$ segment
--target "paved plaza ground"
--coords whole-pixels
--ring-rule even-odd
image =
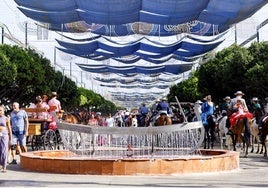
[[[122,187],[126,188],[145,187],[157,187],[155,188],[165,187],[218,187],[268,187],[268,159],[259,154],[252,153],[251,152],[247,158],[241,157],[240,160],[240,168],[236,170],[225,172],[219,172],[195,174],[186,174],[178,176],[120,176],[86,175],[53,174],[47,173],[39,173],[26,171],[20,168],[19,162],[17,165],[8,165],[7,169],[7,173],[0,173],[0,187],[116,187],[120,188]]]

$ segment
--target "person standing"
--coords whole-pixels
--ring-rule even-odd
[[[200,115],[202,112],[202,101],[201,100],[197,100],[195,103],[195,108]]]
[[[4,113],[4,106],[0,106],[0,167],[2,171],[2,172],[6,172],[6,168],[8,159],[9,149],[9,141],[11,144],[12,137],[12,133],[10,124],[10,120],[9,117],[5,116]]]
[[[42,98],[41,104],[41,108],[46,108],[44,109],[49,110],[49,106],[47,102],[48,96],[47,95],[43,95]]]
[[[56,122],[60,121],[62,113],[60,113],[61,111],[61,103],[57,98],[58,96],[56,92],[52,92],[51,95],[52,98],[48,101],[48,104],[50,108],[49,107],[49,112],[52,117],[52,122]]]
[[[114,127],[114,119],[111,114],[110,112],[108,116],[106,119],[107,128],[108,127]]]
[[[98,124],[98,122],[96,118],[95,117],[94,113],[92,112],[91,111],[91,116],[89,120],[88,125],[93,126],[97,126]]]
[[[27,152],[26,142],[26,138],[28,135],[28,131],[29,125],[28,116],[25,110],[20,109],[19,103],[18,102],[14,102],[13,105],[13,110],[10,115],[11,126],[12,132],[11,154],[11,155],[13,159],[11,163],[9,164],[17,164],[17,162],[15,158],[16,152],[16,145],[19,144],[19,155],[21,151],[22,152]]]
[[[53,111],[57,113],[60,112],[61,108],[61,103],[57,98],[58,96],[56,92],[52,92],[51,95],[52,98],[48,101],[48,105],[51,107],[52,106],[56,106],[54,107],[56,108],[49,111]]]

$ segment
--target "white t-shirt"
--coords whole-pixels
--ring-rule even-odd
[[[114,125],[114,119],[115,118],[111,117],[106,119],[107,127],[113,127]]]

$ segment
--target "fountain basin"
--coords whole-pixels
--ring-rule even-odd
[[[220,150],[199,150],[200,156],[195,155],[191,156],[183,156],[176,158],[138,158],[126,157],[118,159],[104,158],[95,158],[78,155],[70,151],[65,150],[53,151],[34,151],[20,154],[20,165],[22,169],[39,172],[49,173],[72,174],[108,175],[176,175],[192,173],[202,173],[226,171],[234,170],[239,168],[239,152]]]

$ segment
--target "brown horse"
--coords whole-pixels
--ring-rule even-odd
[[[264,148],[264,157],[267,157],[267,151],[266,142],[266,138],[268,134],[268,117],[266,117],[266,119],[265,117],[263,122],[262,120],[262,128],[260,132],[261,132],[261,143]]]
[[[171,125],[172,123],[172,119],[168,116],[165,114],[160,114],[160,116],[161,117],[157,118],[156,122],[156,126]]]
[[[76,115],[73,114],[68,112],[64,112],[62,116],[62,120],[68,123],[78,124],[79,122],[79,121]]]
[[[76,115],[79,121],[79,123],[86,125],[87,125],[89,121],[90,115],[89,111],[85,109],[83,109],[83,110],[76,113],[73,115]]]
[[[250,129],[252,126],[252,120],[248,118],[242,118],[244,119],[239,119],[236,124],[236,125],[232,127],[232,132],[233,134],[231,136],[233,143],[233,150],[236,151],[236,146],[237,142],[241,142],[243,143],[243,147],[245,151],[245,157],[247,157],[248,153],[248,149],[250,145]]]

